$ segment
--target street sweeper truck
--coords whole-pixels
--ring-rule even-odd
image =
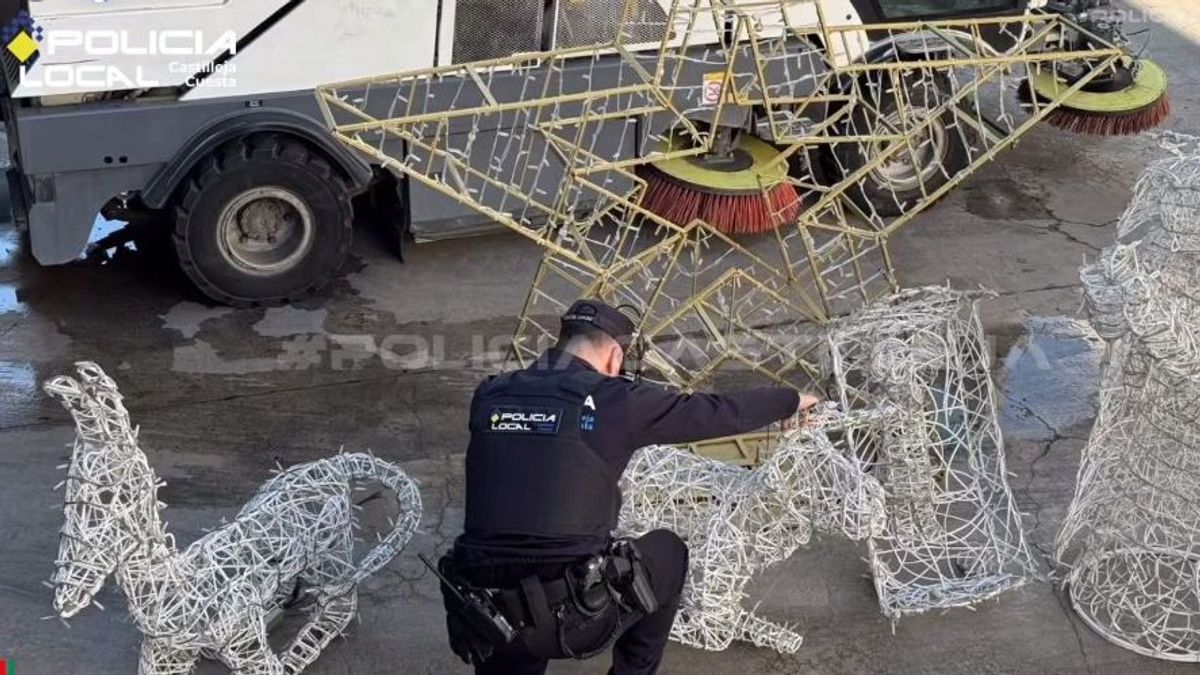
[[[277,304],[314,292],[335,276],[347,255],[355,216],[386,221],[400,243],[471,235],[496,229],[491,217],[420,182],[408,180],[333,138],[313,91],[321,84],[612,42],[632,15],[648,17],[636,49],[652,53],[672,39],[679,0],[345,0],[16,0],[0,2],[3,116],[11,158],[7,175],[16,225],[28,232],[31,254],[45,266],[72,262],[86,250],[98,214],[138,225],[162,241],[192,284],[216,302],[240,306]],[[785,193],[762,195],[763,176],[799,170],[819,184],[863,174],[854,199],[872,213],[898,212],[947,183],[967,160],[957,134],[928,119],[928,139],[896,160],[872,166],[872,153],[887,152],[890,135],[857,136],[851,131],[857,111],[838,110],[839,91],[806,93],[826,103],[804,123],[847,138],[781,162],[777,156],[780,139],[756,106],[721,105],[721,114],[695,119],[717,138],[704,155],[668,159],[638,170],[648,186],[643,207],[675,223],[700,217],[730,235],[763,232],[794,211]],[[1125,44],[1119,23],[1108,20],[1103,0],[777,0],[776,25],[756,28],[786,32],[797,22],[837,26],[839,39],[806,38],[825,68],[875,61],[912,62],[953,52],[970,39],[973,62],[1020,58],[1018,38],[1005,32],[997,18],[1042,13],[1070,16],[1072,29],[1051,39],[1085,56],[1091,46]],[[1101,74],[1098,57],[1075,59],[1026,77],[1019,94],[1031,105],[1052,100],[1051,124],[1082,133],[1125,134],[1153,127],[1169,112],[1162,69],[1146,59],[1106,57]],[[952,78],[893,76],[873,85],[907,107],[892,112],[884,102],[869,108],[884,119],[955,85]],[[696,51],[740,38],[719,9],[751,0],[694,0],[712,5],[710,27],[687,32]],[[561,66],[585,78],[605,56],[596,54]],[[921,30],[920,21],[967,20],[963,31]],[[716,100],[728,95],[722,79],[712,87]],[[523,86],[517,77],[490,86]],[[787,69],[806,67],[799,57]]]

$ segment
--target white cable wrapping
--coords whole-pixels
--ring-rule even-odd
[[[399,467],[365,453],[347,453],[291,467],[268,480],[236,517],[179,551],[159,516],[158,488],[163,485],[149,465],[116,385],[94,362],[77,363],[76,377],[58,376],[44,383],[45,392],[61,400],[75,421],[77,433],[65,483],[64,522],[54,577],[55,609],[65,620],[87,607],[111,574],[125,595],[133,621],[144,634],[139,665],[142,675],[191,673],[199,657],[218,659],[236,673],[299,673],[356,617],[357,584],[392,560],[409,541],[421,518],[421,501],[416,483]],[[353,560],[356,529],[351,487],[357,482],[377,482],[395,494],[399,510],[391,530],[357,563]],[[268,624],[287,602],[302,598],[307,602],[308,621],[277,656],[267,641]]]
[[[1118,224],[1118,241],[1081,271],[1086,303],[1097,332],[1109,341],[1102,377],[1099,413],[1081,460],[1074,497],[1056,544],[1057,560],[1067,567],[1066,581],[1073,607],[1092,629],[1111,642],[1141,654],[1170,660],[1200,663],[1200,345],[1200,149],[1193,138],[1184,151],[1149,167],[1137,184],[1132,202]]]

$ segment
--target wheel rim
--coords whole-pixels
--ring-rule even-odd
[[[238,195],[224,207],[218,221],[218,237],[221,253],[229,263],[252,274],[265,275],[278,274],[294,267],[308,252],[313,243],[314,225],[312,211],[300,197],[283,188],[269,186],[250,189]]]
[[[897,192],[906,192],[919,188],[942,169],[947,147],[947,129],[938,119],[929,120],[929,111],[925,109],[910,109],[907,115],[902,116],[894,112],[886,118],[888,125],[901,130],[914,126],[927,125],[911,149],[903,149],[895,153],[892,158],[872,170],[871,175],[876,183]],[[875,158],[892,147],[890,143],[874,142],[871,146],[871,156]]]

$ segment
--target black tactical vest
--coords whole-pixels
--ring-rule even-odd
[[[584,443],[580,430],[594,425],[593,408],[584,407],[589,394],[605,377],[592,370],[573,369],[552,372],[517,371],[499,375],[480,385],[472,403],[470,427],[471,439],[466,458],[465,532],[478,535],[528,535],[558,537],[607,536],[616,525],[620,502],[618,481],[602,458]]]

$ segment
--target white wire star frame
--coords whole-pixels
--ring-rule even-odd
[[[1110,344],[1102,379],[1099,414],[1083,454],[1074,498],[1057,542],[1058,559],[1069,568],[1067,583],[1073,607],[1094,631],[1112,642],[1143,655],[1178,661],[1200,662],[1200,147],[1193,138],[1187,153],[1152,165],[1137,184],[1133,201],[1118,224],[1118,241],[1081,272],[1093,325]]]
[[[532,362],[557,332],[557,319],[577,297],[593,296],[642,309],[641,333],[654,349],[652,367],[666,380],[685,388],[704,386],[715,371],[735,362],[779,383],[805,387],[813,380],[819,327],[899,288],[887,240],[1125,55],[1121,47],[1094,38],[1096,49],[1069,50],[1062,38],[1083,29],[1056,12],[1033,11],[1019,15],[878,24],[870,27],[846,23],[816,0],[680,0],[608,2],[561,3],[567,14],[609,18],[607,30],[539,52],[500,52],[479,60],[468,44],[452,64],[318,87],[317,101],[336,139],[413,183],[493,219],[541,246],[545,252],[514,335],[513,355],[520,365]],[[729,237],[701,219],[677,223],[646,207],[648,167],[708,153],[719,139],[709,122],[747,116],[743,126],[778,149],[753,179],[778,229],[754,239]],[[1030,73],[1081,60],[1094,64],[1054,100],[1020,102],[1014,93]],[[1003,34],[1010,48],[1000,53],[986,37]],[[862,58],[873,44],[895,46]],[[790,327],[767,336],[761,324]]]
[[[265,483],[234,520],[210,532],[180,552],[159,517],[158,489],[162,484],[148,464],[115,383],[94,363],[80,362],[76,377],[58,376],[44,383],[45,392],[60,399],[74,419],[77,433],[65,483],[64,522],[53,584],[55,609],[65,620],[87,607],[110,575],[126,596],[131,616],[144,635],[139,663],[142,675],[173,675],[191,673],[200,657],[219,659],[235,673],[301,673],[356,615],[358,583],[390,562],[409,541],[421,518],[421,502],[416,483],[399,467],[364,453],[347,453],[285,469]],[[352,487],[355,482],[376,482],[395,494],[399,511],[389,532],[358,562],[353,561],[356,536]],[[268,625],[287,602],[305,598],[309,618],[278,656],[267,643]]]

